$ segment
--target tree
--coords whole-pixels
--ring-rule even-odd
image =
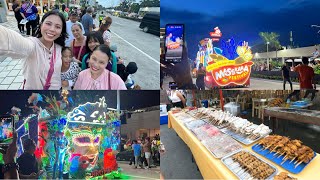
[[[277,51],[282,47],[279,41],[279,37],[280,35],[274,32],[260,32],[259,35],[263,40],[267,46],[274,47],[276,50],[276,59],[277,57]],[[269,56],[267,59],[268,69],[269,71]]]
[[[140,4],[136,3],[133,3],[130,7],[129,12],[132,13],[138,13],[140,8]]]
[[[141,4],[139,5],[142,7],[160,7],[160,0],[142,0]]]

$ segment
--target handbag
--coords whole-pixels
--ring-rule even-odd
[[[53,51],[52,56],[50,62],[50,66],[46,80],[45,84],[43,88],[43,90],[47,90],[49,89],[51,84],[51,80],[54,70],[54,65],[56,61],[56,48],[54,44],[54,53]]]

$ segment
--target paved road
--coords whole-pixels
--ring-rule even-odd
[[[281,81],[264,79],[254,78],[250,78],[250,87],[240,88],[236,88],[234,89],[243,90],[282,90],[283,88],[283,82]],[[174,80],[170,77],[166,77],[164,80],[163,87],[163,89],[168,90],[169,88],[169,82],[171,82]],[[293,83],[293,89],[299,89],[299,84],[297,83]],[[290,90],[290,86],[288,82],[286,84],[286,89],[289,90]],[[193,78],[193,82],[195,85],[196,79],[196,78]]]
[[[181,140],[179,136],[177,136],[174,130],[168,128],[168,124],[160,125],[161,140],[165,147],[166,151],[161,157],[161,171],[165,179],[203,179],[202,175],[197,169],[197,164],[192,162],[192,154],[190,150],[186,144]]]
[[[121,169],[122,167],[123,172],[125,175],[129,175],[132,179],[145,179],[152,180],[159,179],[160,175],[160,167],[153,168],[146,170],[148,169],[142,169],[140,168],[134,169],[134,167],[132,164],[130,167],[129,162],[125,161],[118,161],[118,165]]]
[[[250,87],[246,88],[238,88],[236,89],[253,90],[272,90],[276,89],[279,90],[283,90],[283,82],[281,81],[276,80],[272,80],[256,78],[250,78]],[[299,89],[299,84],[297,83],[293,83],[293,89]],[[288,82],[286,84],[286,89],[289,90],[290,90],[290,86]]]
[[[158,36],[149,33],[145,33],[139,28],[140,22],[138,22],[114,16],[111,16],[113,21],[110,29],[112,34],[111,44],[116,44],[118,48],[117,55],[125,59],[126,64],[131,61],[136,62],[138,66],[138,70],[134,77],[135,82],[140,85],[144,89],[159,89],[160,84],[159,79],[160,79],[159,56],[159,46],[160,40]]]

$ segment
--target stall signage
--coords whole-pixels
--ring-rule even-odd
[[[214,41],[218,41],[222,34],[219,28],[215,27],[213,32],[210,33],[210,37],[200,41],[199,50],[197,54],[197,64],[202,63],[205,68],[206,72],[205,82],[206,86],[210,88],[221,87],[246,86],[250,85],[250,79],[251,69],[254,63],[252,62],[253,56],[252,52],[246,41],[240,41],[238,44],[232,37],[226,41],[222,40],[221,47],[214,47]]]
[[[227,86],[231,84],[242,85],[247,82],[250,76],[251,71],[251,67],[254,63],[251,61],[240,64],[235,64],[235,62],[233,61],[228,61],[226,62],[221,62],[207,66],[207,71],[211,73],[213,78],[217,85],[222,86]]]

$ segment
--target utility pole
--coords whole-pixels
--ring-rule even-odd
[[[320,29],[320,25],[319,27],[319,25],[311,25],[311,27],[319,28]],[[320,35],[320,30],[319,31],[316,33],[319,33]]]
[[[268,51],[269,51],[268,47],[270,43],[271,42],[267,42],[267,68],[268,72],[270,70],[269,65],[269,52]]]
[[[291,45],[290,45],[292,49],[293,47],[293,38],[292,31],[290,31],[290,41]]]

